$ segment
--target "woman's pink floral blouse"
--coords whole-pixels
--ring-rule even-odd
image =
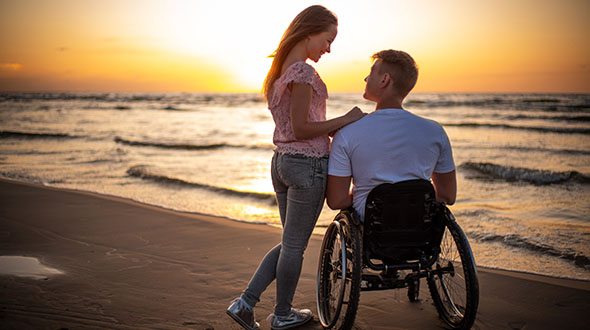
[[[310,111],[309,112],[309,121],[313,122],[326,121],[326,102],[328,95],[326,86],[314,68],[305,62],[301,61],[295,63],[288,67],[281,77],[275,81],[268,100],[270,110],[272,114],[275,124],[275,128],[273,138],[273,142],[276,146],[275,151],[282,154],[298,154],[313,157],[323,157],[329,155],[329,147],[330,141],[327,134],[307,140],[296,140],[291,126],[290,107],[291,90],[287,87],[291,83],[309,84],[312,88],[313,92]]]

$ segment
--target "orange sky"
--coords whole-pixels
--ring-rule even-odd
[[[69,0],[1,0],[0,8],[0,91],[139,91],[258,92],[271,61],[266,57],[274,50],[285,28],[298,12],[316,1],[299,1],[285,2],[269,0],[236,1],[114,0],[89,1]],[[339,16],[339,32],[330,54],[326,54],[315,66],[331,92],[344,91],[361,92],[370,64],[370,55],[378,50],[392,48],[408,51],[420,65],[420,76],[415,92],[590,92],[590,0],[473,0],[362,1],[332,0],[320,2]]]

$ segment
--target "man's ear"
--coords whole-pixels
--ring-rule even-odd
[[[381,79],[380,83],[380,87],[383,88],[387,87],[391,82],[392,84],[392,79],[390,74],[388,73],[384,73]]]

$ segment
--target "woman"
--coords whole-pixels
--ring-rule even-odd
[[[307,322],[313,317],[309,309],[294,309],[291,305],[301,270],[304,251],[324,203],[329,149],[329,133],[361,118],[364,114],[356,107],[343,116],[326,121],[327,88],[313,67],[306,63],[307,58],[317,63],[324,53],[328,53],[337,33],[337,17],[323,6],[311,6],[297,15],[285,32],[273,57],[273,61],[264,84],[264,90],[275,124],[273,141],[276,146],[271,165],[271,174],[283,227],[282,241],[267,253],[241,296],[233,301],[226,313],[246,329],[258,329],[259,325],[255,320],[253,309],[263,292],[272,281],[276,279],[276,302],[274,313],[269,316],[272,330],[289,329]]]

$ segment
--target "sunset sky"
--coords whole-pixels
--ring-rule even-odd
[[[272,60],[266,57],[274,51],[286,27],[298,12],[311,4],[322,4],[336,13],[339,19],[339,33],[332,47],[332,53],[324,56],[315,66],[331,91],[361,92],[371,63],[370,55],[379,50],[392,48],[408,51],[420,65],[420,76],[415,92],[590,92],[590,0],[456,0],[378,1],[369,0],[297,1],[255,0],[250,1],[104,0],[0,0],[0,91],[51,91],[258,92]]]

